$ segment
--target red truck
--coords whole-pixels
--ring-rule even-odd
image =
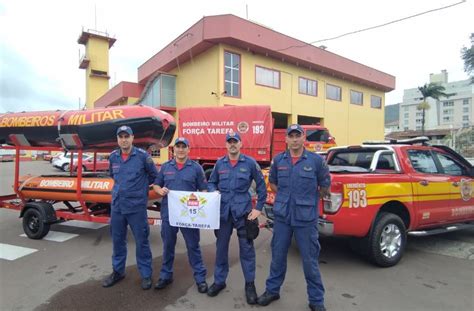
[[[360,253],[366,256],[377,265],[387,267],[397,264],[404,253],[408,235],[419,236],[435,234],[474,227],[474,168],[468,161],[447,146],[430,146],[427,137],[407,140],[376,142],[368,142],[361,145],[331,148],[327,155],[327,161],[331,174],[331,200],[321,201],[319,227],[320,235],[350,237],[352,247]],[[265,206],[266,213],[271,219],[271,206]]]
[[[273,120],[270,106],[261,105],[253,106],[196,107],[179,109],[179,136],[183,136],[189,139],[191,147],[189,157],[202,165],[207,175],[209,175],[217,159],[226,154],[225,141],[225,135],[230,131],[238,132],[242,139],[242,152],[255,158],[262,167],[269,166],[274,155],[286,149],[285,137],[287,128],[278,129],[273,127]],[[303,125],[307,135],[306,147],[313,151],[322,151],[336,145],[335,140],[326,128],[320,125]]]

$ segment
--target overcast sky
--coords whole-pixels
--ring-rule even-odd
[[[306,42],[312,42],[399,19],[422,12],[457,3],[463,0],[443,0],[387,1],[383,0],[279,1],[204,0],[196,1],[105,1],[0,0],[0,112],[63,109],[77,109],[80,102],[84,103],[85,93],[85,71],[79,69],[79,50],[84,51],[84,46],[76,44],[82,28],[106,31],[117,40],[110,53],[110,64],[111,86],[121,81],[137,82],[137,68],[188,28],[204,16],[230,13],[246,19],[248,10],[248,18],[275,30]],[[428,82],[429,74],[447,69],[450,81],[467,79],[460,53],[462,46],[470,46],[469,36],[474,30],[474,0],[468,0],[462,4],[372,30],[358,33],[338,39],[314,44],[327,46],[329,51],[390,74],[396,76],[396,90],[386,94],[386,104],[394,104],[402,101],[403,89],[416,87]]]

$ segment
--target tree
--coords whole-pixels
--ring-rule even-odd
[[[471,48],[467,49],[469,48],[463,47],[461,50],[461,56],[464,62],[464,71],[470,75],[471,79],[471,83],[474,83],[474,33],[471,33],[470,40],[471,38]]]
[[[418,89],[422,95],[422,101],[417,107],[418,110],[422,110],[422,136],[425,132],[424,125],[425,127],[425,111],[430,108],[429,103],[425,100],[430,97],[436,100],[440,100],[440,97],[446,97],[448,98],[456,94],[451,94],[445,93],[445,87],[439,84],[435,83],[430,83],[422,86],[423,87],[418,87]]]

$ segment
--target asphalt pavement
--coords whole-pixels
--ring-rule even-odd
[[[135,261],[135,244],[129,233],[129,240],[126,278],[114,287],[106,289],[101,287],[101,280],[111,272],[111,253],[112,247],[108,226],[76,222],[52,225],[50,234],[42,240],[31,240],[23,236],[21,222],[17,211],[0,209],[0,257],[6,254],[6,247],[16,247],[25,254],[15,259],[0,259],[0,310],[209,310],[308,310],[305,281],[298,249],[292,244],[288,257],[288,268],[280,299],[267,307],[249,306],[245,302],[243,277],[239,260],[238,245],[235,233],[231,241],[230,254],[230,270],[226,289],[214,298],[198,293],[187,258],[184,240],[179,236],[176,251],[174,281],[167,289],[143,291],[140,287],[140,280]],[[390,268],[378,268],[352,252],[345,239],[326,238],[321,240],[322,249],[320,259],[321,270],[326,290],[326,306],[328,310],[474,310],[474,231],[470,230],[429,237],[409,238],[405,256],[397,266]],[[271,257],[270,244],[273,232],[263,229],[256,241],[257,265],[257,276],[256,285],[258,294],[263,293]],[[201,241],[203,255],[208,272],[208,284],[212,283],[213,265],[215,254],[215,238],[212,231],[201,230]],[[152,226],[150,238],[154,260],[154,280],[156,281],[161,263],[162,244],[158,226]],[[13,163],[0,163],[0,195],[11,192]],[[46,162],[23,162],[22,174],[59,173]]]

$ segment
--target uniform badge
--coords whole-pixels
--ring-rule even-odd
[[[310,166],[304,166],[303,169],[305,171],[311,171],[314,169]]]
[[[241,169],[240,167],[240,171],[243,172],[247,172],[247,169],[242,167]]]

